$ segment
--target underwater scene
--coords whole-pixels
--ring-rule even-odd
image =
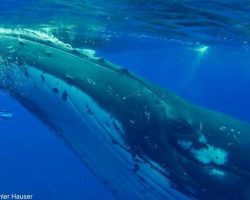
[[[0,179],[0,199],[67,200],[250,200],[250,1],[235,0],[0,0]]]

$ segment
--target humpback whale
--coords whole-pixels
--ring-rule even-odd
[[[26,108],[59,136],[79,157],[83,162],[113,194],[118,199],[146,200],[185,199],[193,198],[198,199],[250,199],[250,159],[248,155],[250,148],[250,125],[241,121],[217,112],[206,109],[188,102],[168,91],[135,75],[126,69],[115,65],[103,59],[87,55],[70,46],[40,35],[32,30],[17,30],[0,31],[0,88],[16,99]]]

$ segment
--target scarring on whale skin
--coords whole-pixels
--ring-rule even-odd
[[[112,192],[117,199],[177,199],[190,197],[200,199],[250,199],[250,158],[248,154],[250,147],[250,125],[225,115],[196,106],[165,90],[136,76],[127,70],[114,65],[101,58],[90,57],[69,46],[43,38],[31,31],[12,30],[0,33],[0,87],[15,98],[64,140],[89,168]]]

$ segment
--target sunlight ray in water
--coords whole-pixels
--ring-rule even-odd
[[[197,45],[199,46],[190,49],[196,53],[194,56],[195,57],[191,64],[190,63],[190,67],[189,71],[186,76],[184,82],[183,80],[183,84],[181,84],[181,88],[182,88],[189,84],[195,76],[200,67],[202,60],[209,52],[209,46],[203,45]]]
[[[201,46],[194,49],[200,53],[200,54],[204,54],[207,53],[207,52],[209,48],[209,46]]]

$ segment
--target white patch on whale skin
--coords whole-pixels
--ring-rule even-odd
[[[228,153],[225,151],[219,148],[216,148],[210,145],[209,144],[207,148],[195,149],[192,148],[191,151],[196,159],[200,162],[204,164],[208,164],[212,163],[214,164],[221,165],[225,164],[228,158]]]
[[[202,132],[198,131],[199,136],[198,140],[199,142],[204,144],[207,143],[207,139],[206,138]]]
[[[71,45],[65,43],[61,41],[52,34],[48,32],[37,30],[32,29],[16,28],[15,29],[3,28],[1,26],[0,31],[0,35],[9,35],[24,36],[28,36],[32,38],[37,39],[44,41],[51,42],[51,43],[59,45],[63,47],[71,49],[72,48]]]
[[[80,53],[81,52],[86,55],[92,58],[99,58],[97,57],[96,56],[96,51],[92,49],[82,49],[76,48],[76,51],[77,49]]]
[[[185,150],[187,150],[192,146],[192,142],[191,141],[179,140],[178,139],[178,144]]]
[[[225,173],[223,171],[215,169],[212,169],[210,172],[211,175],[224,176],[225,176]]]
[[[139,167],[136,173],[133,169],[136,162],[130,152],[125,149],[128,149],[123,138],[125,133],[122,124],[99,106],[92,98],[77,88],[68,84],[54,76],[50,75],[30,66],[26,66],[28,78],[18,66],[10,76],[15,77],[9,82],[21,95],[37,105],[46,114],[47,120],[58,128],[59,134],[75,151],[92,172],[107,186],[118,199],[125,200],[129,199],[134,200],[160,200],[189,199],[173,189],[169,186],[169,181],[158,171],[158,167],[153,167],[149,164],[143,161],[138,163]],[[67,98],[63,100],[62,96],[65,91],[67,94]],[[121,145],[112,144],[112,138]],[[115,126],[111,125],[115,122]]]

